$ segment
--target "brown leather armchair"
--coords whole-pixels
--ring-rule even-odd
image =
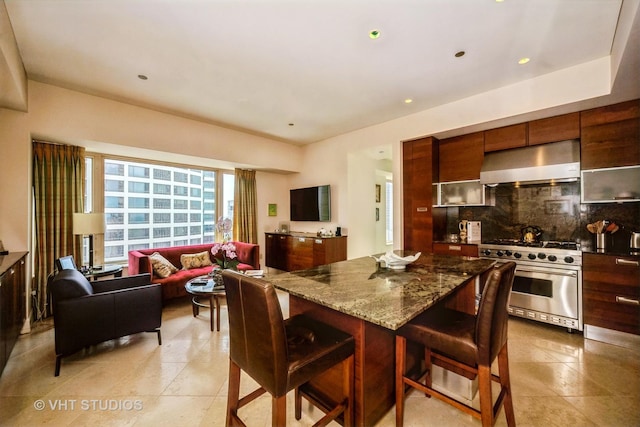
[[[71,269],[58,272],[52,280],[50,286],[53,308],[55,332],[55,347],[56,357],[55,376],[59,375],[62,358],[75,353],[85,347],[139,332],[157,332],[159,346],[161,344],[161,335],[160,331],[162,310],[162,298],[160,285],[150,285],[150,274],[144,274],[94,282],[90,283],[81,272]]]
[[[272,395],[272,426],[286,426],[286,393],[295,389],[295,416],[298,421],[301,417],[301,397],[305,398],[327,414],[315,425],[326,425],[332,420],[342,417],[342,425],[349,426],[353,425],[354,403],[354,361],[355,341],[351,335],[304,315],[297,315],[284,321],[276,292],[272,284],[266,281],[230,271],[225,269],[223,276],[226,292],[229,318],[230,351],[229,382],[226,426],[245,426],[238,416],[238,409],[250,402],[265,392]],[[313,378],[322,375],[335,365],[341,365],[343,380],[343,400],[339,402],[326,402],[309,383]],[[260,388],[240,399],[240,386],[241,370],[245,372],[259,384]]]
[[[515,422],[508,365],[507,338],[508,312],[507,308],[516,266],[515,262],[508,262],[492,270],[483,289],[477,316],[449,309],[443,308],[427,311],[398,330],[396,337],[396,426],[403,426],[405,390],[407,385],[446,402],[482,421],[483,427],[493,426],[503,403],[508,427],[515,427]],[[478,377],[479,389],[480,411],[433,389],[431,381],[432,360],[436,360],[470,379]],[[419,382],[415,377],[406,373],[406,340],[425,346],[425,364],[424,383]],[[494,404],[492,397],[492,380],[500,383],[500,392]],[[499,375],[492,374],[491,365],[497,356]]]

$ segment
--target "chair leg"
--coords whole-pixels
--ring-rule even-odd
[[[238,416],[237,412],[239,407],[240,381],[241,371],[238,365],[230,359],[229,362],[228,395],[226,421],[226,427],[230,427],[237,424]]]
[[[501,388],[506,391],[503,403],[508,427],[514,427],[516,425],[511,392],[508,357],[507,342],[498,354],[498,364]]]
[[[494,417],[493,410],[493,405],[491,385],[492,380],[491,373],[491,367],[484,365],[478,365],[478,381],[480,405],[482,427],[489,427],[493,426]]]
[[[55,369],[54,376],[59,376],[60,372],[62,355],[56,355]]]
[[[157,332],[158,344],[158,345],[162,345],[162,343],[161,332],[159,328],[155,331]]]
[[[286,427],[286,394],[279,397],[272,397],[272,427]]]
[[[404,409],[404,391],[405,389],[404,378],[406,367],[406,338],[396,335],[395,341],[396,346],[395,378],[396,418],[396,427],[400,427],[403,426]]]
[[[354,363],[355,358],[353,354],[350,357],[343,361],[343,392],[346,396],[347,400],[347,406],[343,412],[344,427],[352,427],[354,423],[355,412],[354,403],[355,382],[354,378],[355,362]]]
[[[425,366],[425,371],[426,373],[424,382],[426,387],[430,389],[432,388],[432,355],[431,348],[425,346],[424,358]],[[431,398],[431,394],[425,392],[425,396],[428,398]]]
[[[296,421],[301,419],[302,401],[302,396],[298,387],[296,387],[295,390],[294,399],[295,403],[294,408],[295,406],[295,417]]]

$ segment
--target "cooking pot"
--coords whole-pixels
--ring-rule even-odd
[[[537,242],[542,234],[542,229],[536,226],[528,226],[521,229],[522,240],[526,243],[532,243]]]

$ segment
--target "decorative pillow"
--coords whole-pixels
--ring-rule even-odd
[[[181,254],[180,260],[184,270],[203,267],[213,265],[207,250],[202,252],[193,254]]]
[[[177,272],[178,270],[173,264],[157,252],[155,252],[149,256],[150,260],[151,260],[154,272],[158,277],[164,278],[168,277],[173,273]]]

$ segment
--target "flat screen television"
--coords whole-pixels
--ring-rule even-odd
[[[294,189],[290,189],[290,221],[324,221],[326,222],[331,220],[330,185],[323,185],[313,187]]]

